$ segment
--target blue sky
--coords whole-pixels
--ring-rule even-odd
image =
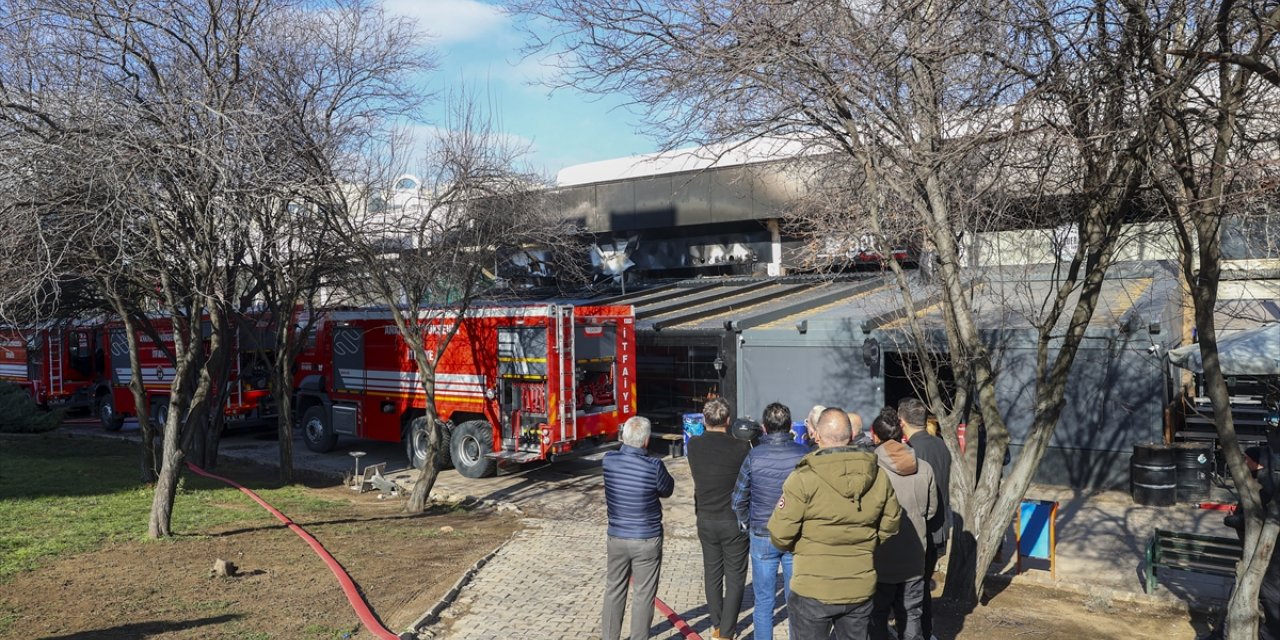
[[[498,6],[475,0],[383,0],[386,11],[415,18],[420,29],[427,33],[438,58],[438,69],[422,80],[426,88],[442,95],[462,84],[473,94],[479,94],[505,134],[530,147],[528,160],[532,168],[550,177],[565,166],[655,151],[657,143],[641,134],[639,119],[624,107],[622,96],[598,97],[563,88],[552,93],[547,87],[531,84],[556,72],[547,62],[548,58],[525,58],[521,51],[525,38],[517,29],[513,18],[504,14]],[[428,125],[445,126],[446,105],[439,99],[423,113]]]

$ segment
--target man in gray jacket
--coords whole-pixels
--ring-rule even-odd
[[[917,457],[912,449],[901,442],[902,434],[897,412],[887,406],[872,423],[872,434],[879,466],[886,471],[902,510],[901,526],[898,533],[876,548],[874,558],[877,581],[870,626],[870,639],[884,640],[888,638],[888,618],[891,610],[894,614],[897,637],[901,640],[924,640],[922,615],[926,588],[926,523],[938,512],[940,502],[937,483],[931,465]]]

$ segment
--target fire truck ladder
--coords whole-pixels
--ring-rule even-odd
[[[64,360],[62,336],[57,330],[51,330],[48,334],[49,353],[47,362],[50,382],[49,397],[60,396],[64,390],[63,377],[64,371],[63,366]]]
[[[571,305],[564,305],[557,308],[557,359],[559,372],[558,381],[558,406],[554,409],[559,412],[559,421],[565,434],[574,440],[578,439],[576,416],[576,375],[574,309]]]

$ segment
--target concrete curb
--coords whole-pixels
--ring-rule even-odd
[[[439,621],[441,614],[447,609],[454,604],[461,592],[474,578],[477,573],[493,558],[519,535],[523,530],[518,530],[492,551],[478,560],[465,572],[433,607],[411,623],[406,631],[400,635],[403,640],[411,640],[418,637],[419,632],[425,628]]]

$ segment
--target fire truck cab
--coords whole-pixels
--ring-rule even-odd
[[[109,365],[101,324],[88,322],[64,322],[27,329],[12,328],[0,330],[0,379],[24,388],[38,405],[51,408],[95,409],[97,397],[110,392],[106,373]]]
[[[427,354],[432,354],[457,321],[457,330],[435,364],[434,397],[441,428],[441,464],[452,464],[463,475],[476,478],[494,474],[499,460],[516,463],[569,457],[616,439],[620,424],[636,413],[634,314],[630,306],[581,306],[541,304],[469,309],[460,321],[449,314],[432,313],[420,320]],[[329,311],[317,319],[298,362],[296,402],[305,444],[315,452],[331,451],[340,435],[391,442],[403,442],[410,464],[418,467],[427,456],[426,393],[412,354],[387,310]]]

